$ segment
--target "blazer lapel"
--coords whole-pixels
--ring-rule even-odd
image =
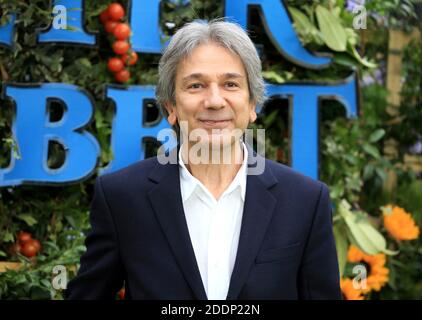
[[[157,168],[150,173],[149,178],[158,184],[148,193],[152,205],[164,233],[179,265],[187,281],[194,293],[197,299],[206,300],[207,298],[200,274],[189,234],[184,212],[180,188],[179,171],[178,164],[168,164],[162,165],[157,163]],[[170,152],[177,152],[177,147]]]
[[[277,183],[277,179],[272,174],[270,168],[266,167],[264,172],[260,175],[249,175],[248,173],[244,209],[243,214],[237,254],[234,267],[231,278],[227,299],[230,300],[237,299],[241,289],[246,280],[264,237],[268,226],[271,220],[275,206],[277,201],[268,189],[272,186]],[[256,154],[248,145],[249,155]],[[261,162],[266,160],[258,155],[259,156]]]
[[[197,299],[203,300],[207,299],[192,245],[183,208],[180,186],[179,171],[178,164],[159,165],[157,161],[157,167],[150,173],[149,178],[157,184],[148,194],[155,213],[177,261],[186,279]],[[230,282],[227,300],[237,299],[243,285],[247,279],[248,274],[263,240],[277,201],[268,189],[278,182],[273,175],[270,168],[266,167],[264,172],[260,175],[248,175],[243,215],[237,255]],[[261,161],[267,161],[258,155],[247,144],[249,157],[248,164],[252,163],[252,154]],[[170,152],[179,152],[177,147]]]

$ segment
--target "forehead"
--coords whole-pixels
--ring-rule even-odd
[[[198,78],[199,76],[206,77],[245,77],[246,73],[242,60],[237,54],[228,49],[213,43],[208,44],[202,44],[198,46],[192,51],[190,55],[181,60],[177,68],[176,75],[177,81],[181,81],[191,75],[197,75],[194,77]]]

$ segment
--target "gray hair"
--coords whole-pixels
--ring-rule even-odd
[[[159,73],[159,77],[156,89],[156,93],[157,101],[164,116],[168,118],[168,113],[164,106],[167,101],[175,105],[176,100],[175,93],[175,87],[176,73],[178,65],[182,60],[188,57],[197,46],[211,42],[223,46],[239,56],[242,61],[247,74],[249,92],[250,96],[250,100],[261,106],[265,100],[265,86],[261,71],[261,62],[255,47],[252,41],[245,30],[239,25],[235,23],[223,21],[220,19],[211,20],[210,22],[200,21],[194,21],[186,24],[175,33],[160,59],[158,69]]]

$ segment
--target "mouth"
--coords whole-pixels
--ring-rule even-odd
[[[231,120],[199,120],[203,127],[208,128],[224,128],[230,124],[231,122]]]

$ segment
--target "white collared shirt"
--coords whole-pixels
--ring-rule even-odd
[[[217,201],[213,195],[201,182],[190,173],[182,160],[181,153],[182,147],[179,151],[179,169],[181,192],[185,215],[196,259],[207,296],[209,300],[226,300],[230,281],[236,257],[239,239],[246,190],[247,172],[247,163],[248,151],[243,141],[243,162],[234,179]]]

